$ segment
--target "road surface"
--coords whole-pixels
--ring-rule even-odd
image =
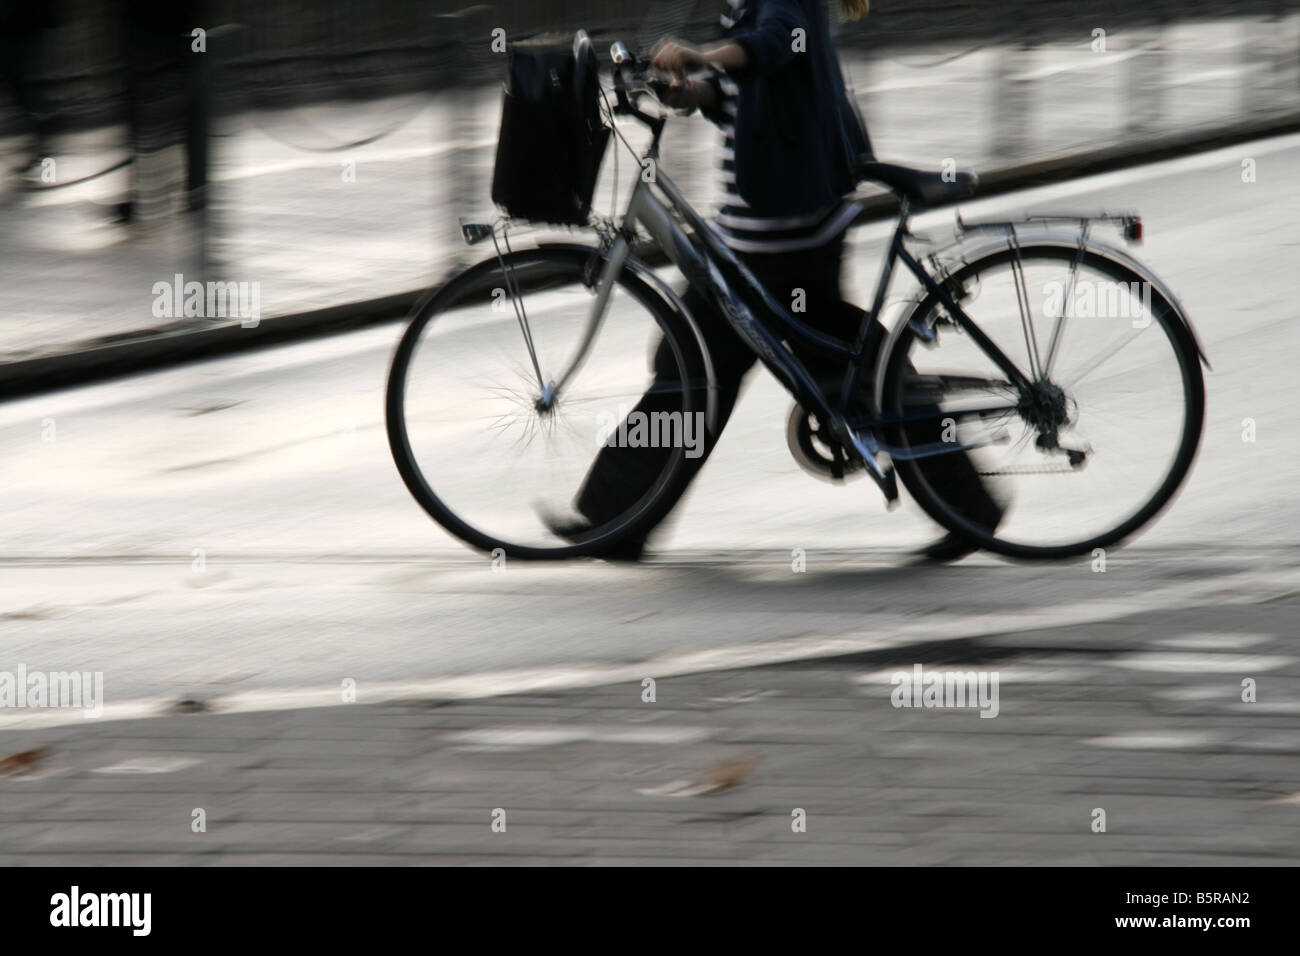
[[[778,660],[826,650],[821,640],[924,640],[1115,616],[1143,608],[1177,607],[1229,580],[1226,591],[1255,597],[1286,589],[1300,518],[1293,473],[1300,425],[1289,407],[1295,391],[1297,277],[1300,139],[1290,137],[969,204],[967,216],[1014,214],[1044,208],[1139,208],[1148,238],[1139,253],[1181,295],[1213,363],[1202,453],[1182,494],[1154,527],[1097,573],[1088,558],[1058,566],[1013,565],[980,555],[952,568],[906,569],[906,553],[936,532],[911,503],[892,513],[865,483],[834,487],[810,480],[790,459],[782,435],[788,400],[771,380],[753,380],[718,451],[647,567],[630,569],[593,562],[538,566],[511,563],[499,571],[431,523],[404,490],[391,461],[383,429],[382,390],[398,325],[212,361],[10,403],[1,407],[0,652],[32,669],[104,670],[109,704],[267,691],[331,694],[345,676],[364,682],[425,682],[466,675],[490,675],[480,688],[512,688],[491,676],[523,669],[581,683],[583,670],[662,656],[689,671],[693,654],[724,647],[740,661],[766,659],[765,642],[791,642]],[[860,301],[873,280],[883,229],[869,226],[856,235],[852,261]],[[949,211],[919,219],[918,228],[949,229]],[[792,551],[805,549],[807,572],[792,572]],[[1255,160],[1256,181],[1242,182],[1242,159]],[[1254,422],[1255,441],[1242,440],[1245,419]]]

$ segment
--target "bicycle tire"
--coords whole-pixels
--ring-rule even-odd
[[[421,507],[443,528],[470,546],[489,553],[498,549],[512,557],[531,560],[555,560],[608,554],[621,542],[654,526],[675,504],[688,477],[682,464],[685,449],[677,449],[649,492],[637,501],[635,508],[600,526],[605,529],[578,542],[554,547],[526,546],[484,531],[461,517],[441,498],[420,467],[408,436],[405,401],[410,362],[425,329],[469,291],[500,283],[502,265],[495,256],[459,272],[417,305],[394,354],[386,389],[386,424],[391,452],[404,483]],[[635,260],[630,260],[615,279],[617,285],[648,311],[689,377],[711,388],[711,376],[702,343],[688,317],[657,289],[638,275]],[[501,257],[508,266],[517,267],[526,262],[554,266],[557,275],[573,275],[575,280],[588,283],[598,278],[603,257],[594,247],[555,243],[506,253]]]
[[[1110,529],[1073,543],[1044,547],[1006,541],[962,515],[956,507],[941,497],[926,479],[919,460],[898,458],[895,462],[896,472],[909,493],[928,515],[951,532],[984,549],[1015,559],[1054,560],[1074,557],[1124,541],[1145,527],[1169,504],[1188,475],[1196,455],[1204,425],[1205,396],[1199,349],[1185,320],[1174,303],[1152,287],[1151,309],[1153,320],[1161,325],[1173,348],[1181,374],[1184,408],[1182,433],[1163,481],[1141,507]],[[929,294],[902,320],[907,326],[894,341],[886,360],[882,407],[887,417],[903,415],[902,384],[910,368],[908,356],[912,348],[923,340],[913,323],[924,320],[940,305],[937,296]],[[1094,250],[1086,250],[1079,262],[1119,282],[1151,283],[1127,265]],[[990,253],[952,272],[953,284],[959,286],[972,277],[1012,261],[1018,252],[1010,248]],[[1022,261],[1038,258],[1070,262],[1079,254],[1076,248],[1029,244],[1018,249]],[[886,439],[892,446],[907,447],[906,427],[895,425],[885,428]]]

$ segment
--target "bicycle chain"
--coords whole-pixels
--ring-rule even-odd
[[[1025,474],[1075,473],[1078,469],[1068,466],[1063,467],[1055,466],[1033,466],[1019,469],[1011,469],[996,471],[981,471],[976,473],[981,476],[999,476]]]

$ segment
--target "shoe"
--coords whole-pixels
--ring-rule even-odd
[[[615,542],[593,555],[604,560],[615,562],[637,563],[643,560],[646,543],[644,538],[626,538]],[[581,538],[591,530],[591,524],[585,520],[566,519],[546,513],[542,508],[536,508],[539,516],[548,529],[559,537],[572,543],[578,543]]]
[[[598,554],[596,556],[606,561],[625,563],[639,563],[644,559],[645,543],[644,539],[624,539],[609,547],[609,549]]]
[[[954,562],[980,550],[978,546],[964,538],[950,532],[943,537],[917,552],[914,564],[941,564]]]

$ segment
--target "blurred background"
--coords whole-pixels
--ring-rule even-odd
[[[757,378],[679,516],[646,566],[490,564],[429,522],[399,481],[386,442],[382,388],[404,316],[420,293],[490,250],[461,243],[457,219],[495,216],[489,193],[506,58],[495,40],[587,29],[605,63],[612,39],[646,50],[660,37],[710,38],[723,4],[690,0],[538,0],[465,6],[461,0],[0,1],[0,670],[102,672],[105,714],[0,709],[0,863],[387,862],[1294,863],[1300,819],[1300,658],[1294,653],[1300,509],[1294,490],[1300,423],[1294,411],[1300,188],[1300,1],[876,0],[867,19],[838,26],[842,65],[882,161],[977,170],[988,187],[962,214],[1006,218],[1037,209],[1141,211],[1147,240],[1135,253],[1178,292],[1213,362],[1203,448],[1181,497],[1144,536],[1096,565],[1017,566],[981,554],[953,567],[907,567],[908,554],[936,532],[913,505],[888,514],[872,492],[813,483],[785,449],[787,394]],[[889,673],[918,663],[1002,672],[1000,717],[891,708]],[[670,125],[662,162],[702,211],[719,202],[716,130],[696,115]],[[189,279],[258,284],[257,322],[158,310],[155,284]],[[845,281],[860,303],[871,288],[887,232],[875,221],[853,232]],[[611,147],[595,208],[612,215]],[[951,230],[951,208],[919,218],[919,230]],[[496,807],[510,813],[509,837],[489,829]],[[1097,807],[1111,814],[1109,836],[1093,828]],[[792,809],[808,811],[807,831],[791,832]],[[1243,680],[1258,681],[1258,700],[1243,703]]]
[[[586,28],[604,57],[613,38],[646,50],[663,34],[703,40],[717,32],[718,5],[708,0],[573,0],[468,6],[439,2],[104,3],[55,0],[43,4],[4,3],[6,84],[0,98],[0,149],[7,178],[0,200],[0,361],[34,358],[148,333],[194,331],[196,323],[159,321],[145,309],[153,279],[172,270],[261,283],[263,317],[296,315],[314,309],[411,293],[434,282],[467,253],[458,241],[457,218],[490,213],[489,187],[506,57],[492,41]],[[981,173],[1110,148],[1142,149],[1256,124],[1278,129],[1300,116],[1300,24],[1296,4],[1279,0],[1238,3],[1018,3],[881,0],[866,19],[839,29],[844,65],[882,158],[935,169],[948,157]],[[716,131],[698,116],[676,124],[665,157],[694,202],[714,201]],[[598,208],[611,213],[608,189],[598,191]]]

